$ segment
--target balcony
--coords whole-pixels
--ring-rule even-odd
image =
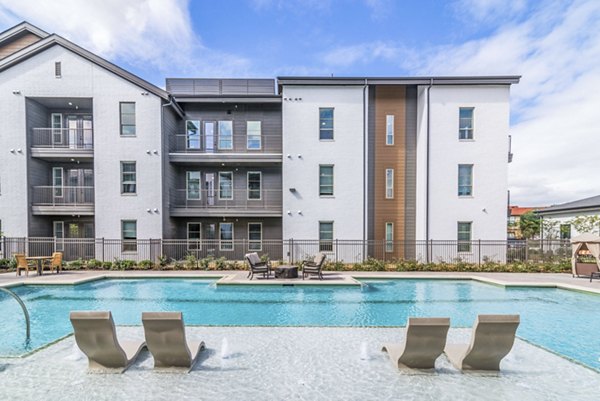
[[[31,140],[31,156],[51,161],[69,161],[72,159],[89,159],[93,158],[93,128],[33,128]]]
[[[282,190],[262,190],[257,193],[243,189],[243,190],[224,191],[220,194],[215,190],[192,191],[184,189],[178,189],[170,191],[170,215],[173,217],[230,217],[234,216],[241,217],[282,217]]]
[[[187,163],[202,164],[228,163],[245,164],[282,164],[282,135],[263,135],[252,138],[245,135],[236,135],[224,137],[214,136],[177,134],[170,137],[170,162],[185,164]]]
[[[34,186],[32,189],[32,212],[36,215],[94,215],[94,186]]]

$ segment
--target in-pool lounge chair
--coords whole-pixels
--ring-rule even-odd
[[[263,274],[263,277],[269,278],[271,273],[271,266],[269,261],[262,261],[256,252],[252,253],[245,254],[245,258],[249,265],[250,271],[248,277],[252,280],[254,274],[261,273]]]
[[[457,368],[461,370],[479,370],[496,371],[500,370],[500,361],[509,353],[513,346],[515,338],[516,331],[520,322],[520,315],[479,315],[474,325],[470,344],[451,344],[447,345],[444,351],[451,363]]]
[[[88,358],[90,372],[123,373],[135,360],[142,349],[146,346],[145,342],[141,340],[133,341],[124,341],[118,342],[115,327],[111,312],[105,311],[73,311],[70,315],[70,319],[74,329],[74,334],[77,345]]]
[[[450,318],[409,318],[405,343],[403,344],[384,344],[382,351],[387,352],[393,363],[399,368],[434,369],[436,359],[443,353],[450,324]]]
[[[304,261],[302,265],[302,277],[303,279],[307,276],[311,274],[317,275],[320,280],[324,279],[323,278],[322,273],[322,269],[324,262],[326,258],[326,253],[320,252],[315,256],[314,260]]]
[[[154,368],[158,370],[184,370],[189,372],[192,369],[205,345],[202,341],[198,342],[186,341],[185,329],[182,312],[143,312],[142,318],[147,346],[154,359]]]

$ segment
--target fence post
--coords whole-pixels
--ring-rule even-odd
[[[105,240],[103,236],[102,238],[102,244],[101,242],[102,250],[102,261],[105,262]]]
[[[525,242],[525,261],[528,262],[529,262],[529,255],[528,257],[529,251],[529,239],[526,239]]]
[[[478,266],[481,266],[481,239],[479,239],[478,242]]]
[[[335,242],[335,261],[337,264],[338,260],[338,240],[336,237]]]
[[[288,242],[289,251],[290,257],[290,264],[294,264],[294,251],[293,238],[290,238]]]

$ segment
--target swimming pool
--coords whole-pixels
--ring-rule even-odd
[[[79,285],[21,286],[13,289],[27,304],[31,317],[31,343],[25,344],[24,322],[19,305],[6,295],[0,298],[3,323],[0,327],[0,356],[18,355],[40,347],[72,332],[68,317],[71,310],[111,310],[117,325],[141,325],[141,311],[179,310],[183,312],[186,323],[191,325],[244,326],[404,326],[409,316],[450,316],[452,327],[471,327],[477,314],[488,313],[521,314],[521,325],[517,333],[521,338],[596,369],[600,369],[600,320],[595,316],[600,307],[600,296],[550,288],[506,288],[465,280],[401,279],[361,280],[365,285],[361,287],[318,286],[230,285],[216,286],[213,279],[106,279]]]

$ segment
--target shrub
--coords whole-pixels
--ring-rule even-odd
[[[11,260],[9,259],[0,259],[0,268],[4,269],[8,269],[10,266]]]
[[[102,262],[102,268],[106,270],[111,270],[113,267],[113,263],[109,261],[104,261],[106,262]]]
[[[168,265],[170,261],[170,258],[164,255],[160,255],[158,258],[158,263],[160,267],[164,267]]]
[[[103,268],[103,263],[100,261],[96,259],[91,259],[87,261],[86,266],[89,269],[99,269]]]
[[[136,266],[136,262],[132,260],[121,260],[117,258],[116,257],[112,265],[112,269],[115,270],[131,270],[135,268]]]
[[[196,256],[193,254],[187,254],[185,258],[185,265],[187,269],[194,270],[199,268],[198,264],[198,260]]]
[[[147,270],[151,269],[154,267],[154,263],[150,260],[143,260],[138,263],[138,267],[142,269]]]
[[[200,270],[209,270],[210,266],[210,264],[214,261],[214,257],[213,256],[209,256],[204,258],[203,258],[198,261],[198,266]]]
[[[69,270],[79,270],[83,267],[84,263],[82,259],[80,258],[78,259],[67,263],[65,267]]]
[[[215,260],[215,269],[218,270],[226,270],[228,265],[225,257],[220,257],[216,259]]]

